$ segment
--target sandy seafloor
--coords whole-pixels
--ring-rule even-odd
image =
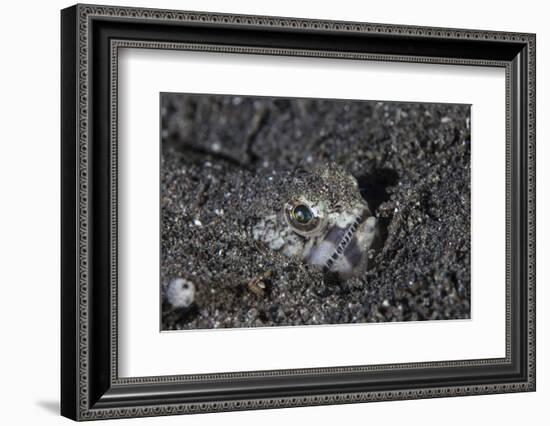
[[[162,330],[332,324],[395,321],[465,319],[470,317],[470,107],[466,105],[260,98],[203,95],[161,94],[161,298],[170,279],[181,276],[189,278],[196,284],[194,304],[187,309],[174,309],[162,302]],[[273,177],[300,167],[310,167],[330,161],[342,165],[358,179],[362,194],[379,222],[383,245],[376,253],[371,267],[364,275],[344,281],[270,250],[253,240],[250,230],[266,203],[278,189],[273,183]],[[267,273],[266,290],[261,296],[249,290],[248,282]]]

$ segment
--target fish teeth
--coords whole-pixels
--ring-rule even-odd
[[[326,262],[323,269],[327,272],[333,266],[334,262],[338,260],[344,252],[347,247],[351,241],[357,229],[362,222],[364,222],[368,215],[365,210],[360,216],[358,216],[350,226],[340,241],[336,249]]]

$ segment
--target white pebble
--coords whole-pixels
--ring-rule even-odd
[[[193,303],[195,295],[195,288],[194,284],[190,281],[183,278],[177,278],[170,281],[166,290],[166,301],[171,305],[176,308],[187,308]]]

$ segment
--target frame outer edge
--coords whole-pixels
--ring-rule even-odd
[[[74,420],[78,418],[78,340],[77,265],[78,255],[76,237],[78,221],[76,215],[77,201],[77,174],[76,170],[77,158],[76,143],[77,115],[76,111],[77,91],[77,41],[77,7],[73,6],[62,10],[60,15],[61,21],[61,91],[60,95],[61,99],[61,142],[60,151],[62,168],[61,173],[61,285],[61,399],[60,410],[62,415]]]
[[[77,232],[78,256],[77,296],[78,346],[77,378],[78,382],[76,389],[77,407],[77,422],[90,417],[89,397],[89,376],[90,372],[89,353],[90,332],[88,323],[89,319],[88,312],[90,305],[88,296],[89,260],[90,253],[88,243],[89,225],[90,175],[88,170],[89,156],[89,112],[90,108],[89,89],[90,84],[89,75],[89,66],[90,62],[89,49],[91,42],[88,25],[88,11],[85,5],[76,4],[77,11],[75,24],[77,36],[76,81],[76,105],[78,112],[78,116],[76,136],[77,156],[78,208],[76,213],[78,222]]]
[[[527,196],[528,204],[528,274],[527,278],[528,282],[528,378],[530,390],[536,391],[536,34],[529,34],[527,46],[528,62],[528,103],[527,107],[528,127],[528,157],[527,161],[528,173],[528,192]]]
[[[535,390],[535,338],[534,334],[535,272],[535,210],[535,169],[534,165],[535,153],[535,38],[533,34],[375,24],[311,20],[307,19],[233,15],[202,12],[191,12],[88,5],[79,5],[69,8],[76,12],[75,26],[76,36],[75,66],[76,96],[78,110],[76,132],[78,150],[72,160],[76,162],[75,182],[77,201],[72,209],[77,217],[77,248],[77,287],[72,289],[76,296],[76,313],[72,319],[77,328],[74,343],[75,352],[78,356],[74,368],[76,379],[73,384],[76,395],[75,420],[86,420],[119,417],[135,417],[172,414],[333,404],[386,400],[392,400],[524,391]],[[528,46],[528,125],[528,154],[527,166],[529,179],[527,187],[528,219],[528,281],[527,285],[528,307],[528,377],[526,382],[509,382],[498,385],[454,386],[445,389],[435,388],[353,394],[339,394],[290,398],[276,398],[240,401],[225,401],[201,404],[167,404],[134,408],[125,407],[108,409],[94,409],[89,407],[88,382],[89,367],[88,346],[89,342],[88,317],[88,234],[89,230],[88,213],[88,125],[88,92],[89,76],[88,51],[90,43],[88,23],[90,16],[202,23],[221,23],[240,26],[246,26],[325,30],[329,32],[358,32],[408,35],[424,38],[436,37],[440,38],[514,42]],[[62,256],[64,263],[62,270],[66,269],[67,258]],[[68,185],[63,181],[62,187],[65,191]],[[64,103],[62,113],[68,112]],[[63,290],[68,285],[64,279]],[[68,124],[62,122],[63,130]]]

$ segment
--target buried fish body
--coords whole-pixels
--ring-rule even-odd
[[[252,233],[255,240],[262,241],[271,249],[282,253],[287,256],[300,258],[306,264],[321,266],[325,272],[336,272],[343,278],[358,275],[367,268],[368,251],[372,246],[377,234],[376,218],[372,215],[367,204],[360,193],[356,179],[339,166],[332,164],[317,168],[311,172],[296,172],[281,178],[279,182],[279,191],[270,204],[273,212],[264,216],[253,226]]]

